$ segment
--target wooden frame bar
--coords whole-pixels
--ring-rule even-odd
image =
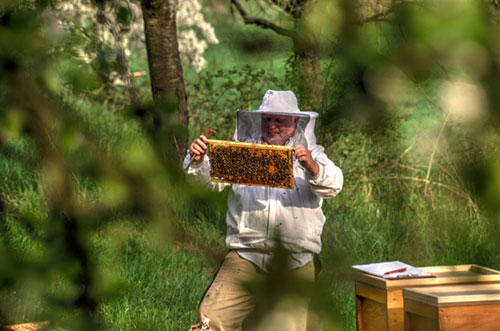
[[[57,329],[50,326],[50,323],[47,321],[42,321],[44,322],[25,323],[13,325],[3,326],[2,330],[5,331],[47,331],[51,330],[56,331]]]

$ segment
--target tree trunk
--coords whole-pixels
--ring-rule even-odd
[[[231,0],[231,4],[237,9],[246,24],[252,24],[257,25],[265,29],[270,29],[281,35],[292,39],[293,43],[294,60],[292,77],[293,81],[291,83],[297,87],[296,92],[300,100],[301,108],[305,110],[322,112],[323,106],[323,86],[320,62],[320,45],[318,31],[312,31],[305,22],[305,18],[311,11],[317,3],[315,0],[293,0],[284,2],[279,0],[268,0],[268,2],[282,8],[283,11],[290,15],[295,24],[294,29],[290,30],[278,26],[271,21],[264,19],[249,16],[246,10],[241,4],[239,0]]]
[[[300,72],[298,87],[298,94],[301,100],[301,109],[308,111],[314,111],[321,112],[323,107],[323,85],[321,68],[320,63],[320,48],[319,43],[314,35],[307,35],[307,36],[294,39],[294,51],[297,61],[298,59],[297,68]]]
[[[184,84],[183,75],[177,40],[176,13],[177,0],[142,0],[141,4],[144,20],[144,27],[153,99],[158,109],[166,109],[168,112],[168,102],[173,97],[177,104],[177,120],[181,130],[176,130],[176,134],[171,134],[173,146],[177,155],[180,159],[185,155],[187,148],[188,113],[187,104],[187,98]],[[167,127],[171,127],[171,123],[165,123],[165,119],[169,117],[161,114],[155,114],[154,125],[155,129],[163,130]]]
[[[323,85],[320,61],[320,50],[319,31],[310,28],[306,22],[308,16],[310,16],[314,8],[319,3],[315,0],[295,0],[296,7],[296,11],[292,13],[295,20],[295,29],[297,36],[294,40],[294,49],[295,55],[300,57],[300,67],[302,76],[300,80],[299,88],[299,92],[302,96],[301,101],[304,110],[321,112],[323,107]]]
[[[315,50],[311,50],[311,52],[304,57],[303,60],[302,70],[304,75],[303,85],[301,86],[302,92],[306,97],[306,102],[303,107],[305,111],[306,110],[316,111],[321,113],[323,109],[323,82],[320,64],[320,60],[319,55]]]

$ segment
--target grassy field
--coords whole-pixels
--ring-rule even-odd
[[[341,136],[327,147],[327,153],[344,171],[346,186],[337,198],[325,201],[323,208],[327,218],[323,236],[323,248],[321,256],[324,268],[319,280],[324,299],[322,313],[331,318],[324,330],[355,330],[355,309],[350,265],[389,260],[401,260],[416,265],[438,265],[472,263],[498,268],[486,247],[489,237],[484,226],[463,199],[443,192],[439,196],[427,197],[422,196],[423,184],[405,183],[400,179],[384,180],[384,176],[395,168],[369,170],[370,156],[378,149],[377,144],[354,130],[346,130],[347,134]],[[195,321],[198,301],[211,280],[224,251],[224,193],[217,204],[200,208],[179,200],[180,219],[176,219],[190,236],[175,241],[157,224],[144,219],[123,219],[101,227],[90,235],[90,245],[98,279],[103,288],[110,288],[98,310],[106,329],[123,330],[185,330]],[[29,164],[37,159],[30,142],[20,139],[9,146],[11,153],[2,155],[0,166],[5,179],[0,190],[9,200],[9,210],[16,213],[40,215],[36,226],[42,231],[47,231],[44,218],[44,201],[40,176]],[[84,106],[82,112],[97,132],[101,134],[100,140],[112,151],[125,141],[140,139],[141,131],[132,123],[128,123],[118,116],[89,110]],[[23,257],[31,261],[47,258],[43,245],[12,218],[7,217],[8,235]],[[14,305],[9,313],[12,319],[18,322],[45,317],[44,301],[37,295],[30,305]],[[100,192],[93,182],[80,181],[81,194],[89,199],[99,199]],[[52,290],[58,293],[73,293],[66,279],[55,277],[50,282]],[[10,298],[24,302],[33,295],[18,288],[18,293]],[[213,248],[212,252],[204,251],[205,244]],[[63,314],[65,321],[73,318]]]
[[[419,86],[409,84],[399,97],[383,132],[371,132],[351,118],[341,118],[319,132],[327,154],[344,171],[345,185],[339,196],[325,201],[323,207],[327,220],[323,233],[322,270],[317,283],[315,304],[324,322],[322,330],[355,331],[355,307],[351,265],[397,259],[418,266],[474,263],[500,269],[495,218],[482,210],[480,204],[468,190],[461,176],[462,164],[455,155],[466,157],[475,144],[467,141],[459,124],[447,119],[433,102],[437,93],[430,77]],[[109,222],[93,224],[91,215],[82,235],[93,271],[95,297],[99,298],[97,318],[106,330],[187,330],[195,322],[199,300],[212,279],[225,252],[225,200],[228,192],[214,194],[195,188],[185,195],[165,185],[158,194],[169,212],[145,215],[126,208],[122,194],[136,196],[143,194],[138,183],[135,191],[124,193],[119,181],[111,183],[105,181],[85,162],[96,150],[119,161],[126,168],[150,171],[149,180],[155,181],[156,159],[143,161],[153,147],[145,130],[121,108],[111,112],[100,102],[84,94],[62,98],[81,128],[97,142],[98,149],[74,147],[74,141],[86,141],[78,129],[62,130],[61,139],[67,163],[78,170],[72,179],[78,197],[90,206],[102,203],[117,207]],[[54,319],[69,327],[82,317],[68,302],[82,291],[74,285],[79,269],[61,251],[59,226],[50,216],[44,182],[45,164],[39,165],[40,154],[29,133],[22,132],[2,142],[0,158],[0,195],[2,219],[0,256],[10,263],[0,265],[2,279],[0,321],[5,324]],[[184,72],[190,107],[190,140],[210,127],[215,128],[219,139],[232,139],[235,109],[256,109],[266,89],[289,89],[292,85],[285,77],[292,44],[272,32],[236,23],[226,11],[216,20],[215,27],[220,44],[210,46],[205,54],[209,66],[199,74],[186,67]],[[343,70],[337,62],[332,70],[329,90],[332,99],[342,94]],[[148,70],[144,52],[136,51],[132,59],[131,71]],[[149,83],[146,76],[134,81],[143,98],[150,101]],[[209,18],[216,18],[218,11],[206,13]],[[325,58],[325,73],[331,59]],[[132,160],[136,154],[142,163]],[[17,269],[26,271],[18,276]]]

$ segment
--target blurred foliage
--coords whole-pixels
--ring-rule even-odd
[[[263,96],[267,89],[277,89],[281,86],[280,81],[276,76],[262,69],[256,70],[247,65],[241,68],[236,68],[225,70],[220,70],[214,73],[208,72],[200,74],[197,80],[191,83],[187,82],[188,96],[190,111],[190,141],[203,134],[210,128],[218,131],[215,135],[216,139],[229,140],[233,140],[236,122],[235,113],[236,109],[251,110],[258,109]]]
[[[326,222],[322,256],[331,267],[341,265],[343,270],[356,263],[398,259],[417,265],[475,263],[498,268],[498,187],[496,183],[498,166],[498,121],[500,50],[499,11],[495,3],[486,1],[309,1],[314,7],[303,17],[311,32],[321,36],[322,54],[323,103],[316,108],[321,114],[316,133],[332,159],[343,168],[346,183],[343,191],[336,199],[325,201]],[[288,60],[284,89],[298,90],[301,83],[299,59],[293,55]],[[324,277],[340,281],[348,277],[334,270],[324,270]],[[333,301],[339,300],[339,295],[333,295],[327,307],[331,316],[335,313]],[[337,283],[323,279],[332,294],[338,289]],[[280,3],[293,6],[294,0]],[[345,318],[354,319],[352,310]]]
[[[92,65],[78,60],[72,50],[84,42],[79,34],[48,29],[45,13],[47,1],[4,1],[0,3],[0,167],[0,261],[0,325],[48,319],[71,329],[182,329],[195,319],[197,303],[210,280],[224,249],[224,193],[215,197],[185,181],[179,166],[171,162],[168,134],[175,134],[174,107],[170,102],[155,106],[147,102],[139,106],[131,106],[124,90],[110,90]],[[344,170],[345,188],[337,198],[324,201],[326,221],[323,237],[323,270],[316,284],[304,284],[294,289],[312,293],[316,312],[324,318],[324,330],[353,329],[355,324],[350,265],[396,259],[415,265],[475,263],[499,269],[500,155],[499,151],[500,62],[499,8],[496,1],[324,1],[303,18],[310,29],[317,29],[321,36],[322,104],[317,107],[320,114],[316,134],[332,160]],[[295,89],[300,82],[293,56],[289,58],[283,78],[273,72],[244,66],[214,72],[209,70],[186,82],[190,109],[190,140],[211,128],[218,131],[213,138],[233,140],[236,109],[256,109],[266,89]],[[283,277],[278,268],[270,283],[255,289],[263,301],[278,288]],[[104,48],[101,65],[115,65]],[[153,131],[153,122],[159,119],[166,130]],[[152,100],[143,83],[141,100]],[[127,13],[118,11],[119,18],[127,23]],[[252,46],[252,54],[258,55],[259,47]]]
[[[439,170],[426,174],[425,181],[443,175],[456,182],[450,183],[457,192],[469,191],[463,184],[464,177],[460,174],[452,174],[451,169],[474,169],[484,163],[481,154],[489,154],[493,157],[498,153],[492,142],[497,138],[499,95],[499,53],[500,48],[499,27],[490,17],[496,13],[484,2],[460,1],[439,1],[433,4],[424,5],[412,3],[404,4],[395,10],[389,24],[383,23],[377,31],[359,31],[340,45],[337,57],[341,67],[349,73],[351,82],[342,94],[347,96],[343,102],[328,108],[329,118],[352,116],[387,135],[387,124],[406,115],[405,110],[409,105],[408,96],[414,93],[435,108],[439,126],[422,128],[434,137],[430,147],[428,169],[434,166]],[[385,39],[383,48],[376,47],[374,32],[381,35]],[[472,198],[477,203],[483,193],[495,191],[488,189],[482,193],[476,190]],[[407,146],[401,145],[398,153],[402,153]],[[404,144],[401,139],[394,139],[395,143]],[[486,148],[481,153],[477,149]]]
[[[99,311],[100,303],[128,290],[112,265],[99,263],[105,256],[98,255],[92,240],[105,227],[113,237],[123,220],[138,219],[156,229],[154,250],[164,251],[174,239],[181,240],[187,235],[182,224],[173,222],[182,211],[175,199],[211,203],[215,201],[199,190],[192,196],[189,184],[184,183],[180,165],[171,163],[172,153],[169,147],[170,135],[179,132],[172,103],[152,105],[145,104],[114,115],[103,107],[110,91],[91,65],[74,59],[72,49],[78,38],[70,31],[63,36],[45,27],[47,2],[26,3],[13,1],[0,6],[0,133],[1,165],[3,181],[0,187],[0,212],[2,216],[0,235],[1,282],[0,325],[41,320],[49,320],[72,330],[93,330],[105,328]],[[151,121],[161,119],[161,131],[151,130]],[[126,251],[117,250],[111,260],[121,260]],[[120,104],[112,103],[107,105],[115,108]],[[128,240],[125,235],[119,242]]]

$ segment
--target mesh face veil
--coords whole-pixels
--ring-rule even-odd
[[[316,144],[316,138],[314,134],[315,119],[319,116],[314,112],[306,112],[300,111],[297,104],[297,100],[293,92],[289,91],[278,91],[268,90],[264,96],[263,101],[258,110],[253,111],[241,110],[237,110],[237,121],[235,135],[235,140],[240,142],[263,143],[291,146],[303,145],[311,150]]]

